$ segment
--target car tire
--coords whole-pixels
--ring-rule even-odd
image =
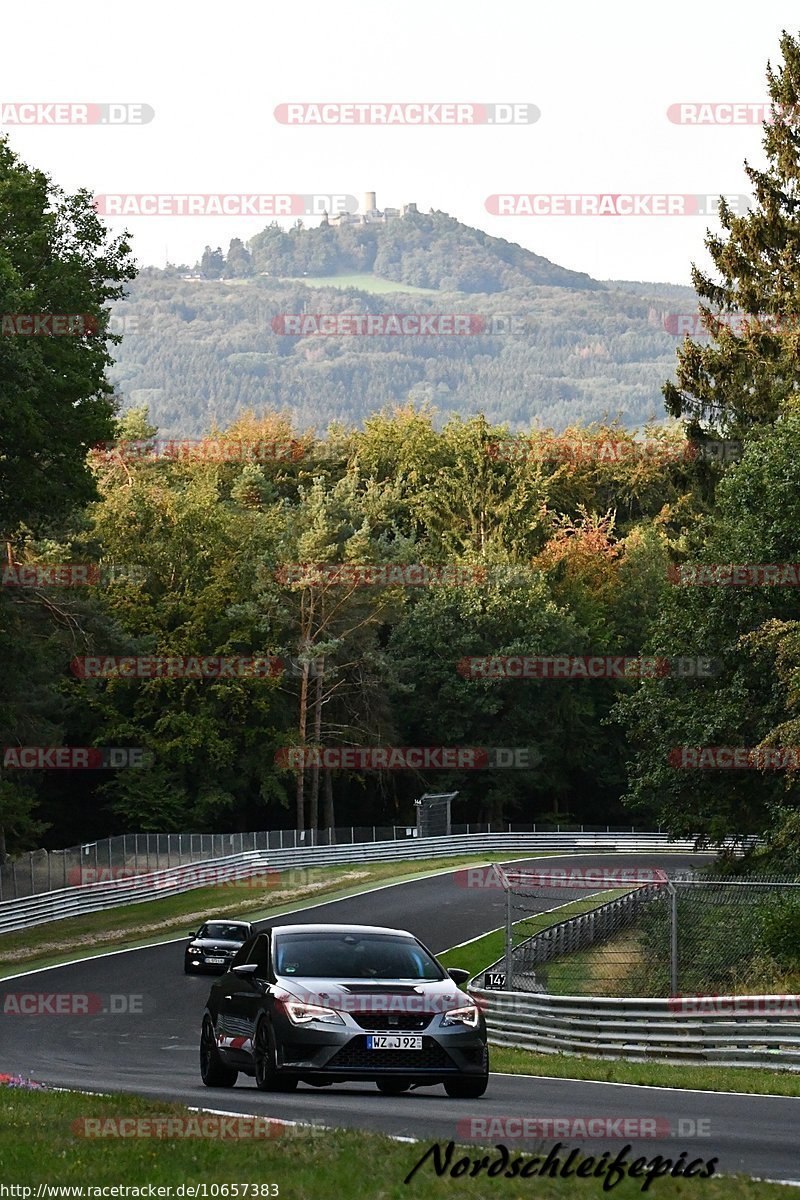
[[[487,1090],[489,1079],[488,1071],[485,1075],[473,1076],[463,1076],[443,1081],[445,1090],[448,1096],[455,1099],[476,1099],[482,1097]]]
[[[184,974],[190,974],[195,973],[195,969],[186,961],[184,964]]]
[[[382,1094],[389,1095],[398,1095],[410,1089],[411,1084],[410,1080],[399,1078],[387,1078],[377,1081],[377,1088]]]
[[[254,1071],[256,1086],[260,1091],[277,1092],[287,1092],[295,1089],[298,1082],[296,1078],[279,1074],[277,1067],[277,1058],[274,1036],[270,1023],[262,1016],[256,1027],[253,1042]]]
[[[227,1067],[222,1061],[217,1050],[213,1024],[210,1017],[207,1013],[203,1019],[200,1043],[200,1067],[202,1080],[206,1087],[220,1087],[229,1088],[234,1086],[238,1077],[238,1071],[234,1068]]]

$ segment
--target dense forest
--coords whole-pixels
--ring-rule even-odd
[[[748,170],[758,203],[741,217],[720,206],[723,234],[706,238],[714,273],[692,272],[706,336],[686,338],[661,382],[669,421],[631,432],[628,421],[537,423],[510,384],[529,370],[528,357],[511,338],[481,373],[471,360],[459,367],[484,393],[474,412],[433,411],[415,393],[407,357],[389,348],[379,367],[405,392],[401,403],[371,406],[357,426],[344,399],[367,351],[316,338],[254,351],[253,330],[270,331],[276,285],[178,281],[151,274],[137,279],[126,239],[110,240],[85,192],[68,197],[0,140],[0,312],[87,313],[85,328],[69,337],[0,336],[0,515],[5,550],[0,605],[2,655],[0,821],[9,850],[134,830],[219,830],[407,821],[422,790],[458,790],[458,819],[617,821],[622,816],[713,840],[758,831],[797,859],[800,716],[800,357],[794,315],[800,301],[800,218],[798,214],[800,45],[784,34],[782,67],[768,73],[770,95],[783,114],[763,129],[768,168]],[[592,346],[644,336],[636,290],[551,288],[530,293],[541,362],[557,363],[576,307],[599,328]],[[129,748],[144,756],[137,768],[62,770],[21,753],[36,747]],[[358,758],[365,751],[423,747],[478,751],[477,770],[445,763],[390,769]],[[181,377],[188,425],[209,435],[199,446],[158,446],[157,436],[179,432],[163,418],[167,383]],[[498,672],[507,660],[585,663],[601,657],[617,664],[609,672]],[[274,374],[279,359],[293,363],[314,421],[288,411]],[[164,660],[268,663],[266,672],[152,669]],[[143,340],[114,332],[113,315],[133,309],[161,313]],[[432,345],[408,355],[432,385],[450,362]],[[153,387],[124,391],[138,402],[123,413],[108,378],[124,369]],[[221,382],[256,377],[259,397],[242,387],[239,407],[220,401]],[[201,397],[188,363],[196,349],[198,363],[218,360]],[[284,311],[302,312],[305,288],[283,284]],[[495,748],[527,751],[512,770],[491,759]],[[117,664],[145,658],[151,667],[133,675]],[[264,301],[268,318],[256,327],[250,305]],[[328,303],[353,304],[353,295],[329,292]]]
[[[674,371],[676,346],[698,306],[693,289],[643,284],[592,291],[548,286],[516,287],[489,295],[377,293],[353,287],[317,286],[260,277],[245,280],[183,279],[178,272],[147,269],[128,287],[128,297],[115,305],[111,328],[123,334],[109,377],[129,406],[145,406],[166,436],[198,436],[215,425],[225,426],[250,409],[287,412],[298,430],[324,430],[332,421],[361,426],[370,413],[410,400],[435,407],[441,419],[483,413],[489,420],[522,431],[534,425],[561,430],[577,422],[617,420],[630,429],[665,417],[661,385]],[[276,331],[280,314],[471,314],[484,319],[484,327],[467,336],[290,336]]]

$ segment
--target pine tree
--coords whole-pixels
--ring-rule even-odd
[[[724,234],[708,234],[705,242],[719,277],[715,280],[693,265],[692,280],[701,302],[702,323],[712,336],[707,345],[686,339],[678,352],[677,387],[669,382],[662,388],[669,414],[687,419],[689,436],[715,432],[737,437],[758,426],[771,424],[779,418],[785,400],[800,388],[800,242],[800,41],[784,31],[779,42],[784,64],[774,71],[768,62],[766,75],[773,116],[765,123],[763,144],[768,162],[766,170],[758,170],[745,161],[745,169],[753,187],[755,202],[751,211],[736,216],[724,198],[720,200],[719,214]]]

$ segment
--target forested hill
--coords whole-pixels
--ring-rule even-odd
[[[675,314],[692,314],[698,301],[690,288],[673,288],[665,296],[656,285],[579,291],[560,287],[526,287],[493,294],[409,293],[373,274],[303,282],[263,278],[210,280],[184,279],[174,272],[144,271],[129,289],[129,298],[117,306],[113,327],[124,335],[121,345],[111,348],[116,362],[110,373],[126,407],[148,404],[151,416],[167,437],[199,436],[214,423],[224,427],[244,411],[288,411],[297,429],[325,429],[332,420],[359,427],[372,412],[411,400],[431,403],[442,416],[485,413],[489,420],[522,430],[538,424],[560,430],[574,423],[616,418],[629,428],[665,416],[661,385],[674,376],[679,329]],[[305,313],[464,313],[486,318],[486,330],[475,336],[279,336],[273,324],[276,316]]]
[[[274,222],[250,240],[233,239],[227,251],[207,247],[196,267],[145,268],[116,312],[116,331],[124,334],[110,377],[128,406],[146,405],[164,435],[198,436],[215,424],[224,427],[245,411],[287,411],[297,429],[325,429],[333,421],[359,427],[372,412],[411,400],[431,404],[443,417],[484,413],[488,419],[520,430],[538,424],[560,430],[574,423],[617,419],[630,428],[665,417],[661,387],[674,374],[678,319],[697,310],[693,289],[658,284],[599,282],[582,273],[569,271],[528,250],[465,225],[443,213],[410,213],[384,224],[281,228]],[[283,328],[286,314],[409,314],[436,315],[471,314],[470,336],[363,336],[329,331],[299,335]]]
[[[539,285],[598,291],[603,285],[584,273],[567,270],[520,246],[468,226],[442,212],[420,213],[412,212],[385,224],[332,226],[283,230],[275,221],[249,242],[250,270],[256,274],[266,272],[274,276],[318,276],[367,271],[393,281],[412,286],[470,293],[493,293],[521,286]],[[248,258],[234,253],[236,274],[245,272]]]

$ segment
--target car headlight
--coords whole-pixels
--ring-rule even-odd
[[[321,1006],[297,1001],[286,1000],[283,1004],[291,1022],[296,1025],[306,1025],[314,1021],[331,1024],[345,1024],[342,1018],[335,1010]]]
[[[460,1024],[472,1029],[478,1028],[479,1022],[479,1009],[474,1005],[468,1005],[463,1007],[451,1010],[445,1013],[442,1019],[442,1025],[445,1026]]]
[[[199,953],[202,949],[200,945],[192,944],[187,947],[187,953]]]

